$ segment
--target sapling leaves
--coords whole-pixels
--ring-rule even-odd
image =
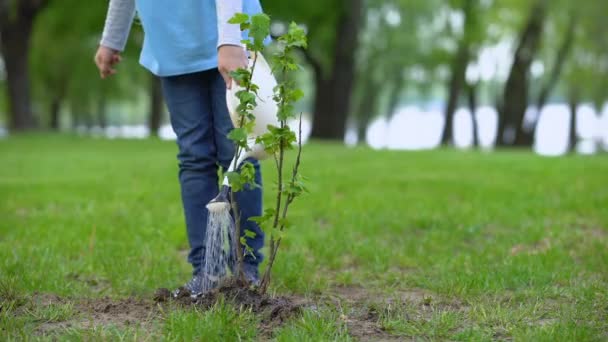
[[[275,213],[275,209],[273,208],[266,208],[263,215],[259,216],[250,217],[249,220],[255,222],[260,225],[262,225],[269,221],[274,217]]]
[[[225,174],[231,186],[233,192],[237,192],[242,191],[247,184],[251,187],[259,187],[259,185],[255,183],[255,169],[252,163],[248,162],[244,162],[240,169],[237,173],[237,171],[228,172]]]
[[[265,231],[270,233],[270,257],[260,287],[262,293],[266,291],[270,278],[270,272],[282,239],[285,235],[284,229],[292,226],[287,217],[288,207],[294,199],[303,193],[306,189],[298,172],[301,154],[301,140],[298,141],[296,134],[288,125],[288,120],[296,119],[294,103],[300,100],[304,95],[289,75],[300,68],[292,50],[307,48],[306,34],[303,28],[292,22],[287,32],[278,39],[278,49],[272,60],[274,65],[273,72],[281,81],[273,89],[273,100],[277,105],[277,113],[278,125],[267,125],[267,132],[256,137],[255,142],[262,145],[265,151],[274,157],[276,163],[278,180],[274,208],[267,208],[263,215],[249,218],[249,220],[257,223]],[[240,119],[240,124],[230,132],[229,137],[237,147],[236,158],[242,149],[249,150],[250,135],[255,129],[255,118],[253,111],[257,105],[258,86],[252,81],[258,54],[264,49],[264,41],[270,32],[270,18],[264,14],[257,14],[250,17],[244,14],[237,14],[228,22],[240,25],[241,30],[248,30],[248,39],[241,41],[255,58],[251,70],[239,69],[231,73],[232,78],[239,84],[240,88],[235,94],[239,102],[236,111]],[[237,171],[226,174],[233,190],[240,191],[248,184],[255,186],[255,169],[251,163],[246,163]],[[284,179],[283,170],[285,166],[285,152],[293,149],[296,143],[299,148],[290,179]],[[246,239],[255,237],[255,233],[245,229],[243,236],[239,240],[248,254],[254,252],[246,243]],[[301,116],[300,118],[300,139],[301,137]]]
[[[269,34],[270,30],[270,18],[265,14],[262,13],[251,16],[251,23],[249,35],[253,40],[253,51],[262,51],[264,48],[264,41]]]
[[[250,238],[254,238],[258,235],[256,233],[248,229],[247,228],[244,232],[245,237]]]
[[[233,24],[249,24],[249,15],[245,13],[236,13],[233,17],[228,20],[228,23]],[[241,32],[245,30],[241,28]]]
[[[228,133],[227,137],[231,140],[238,146],[243,148],[247,147],[247,131],[245,127],[237,127],[239,128],[235,128]]]

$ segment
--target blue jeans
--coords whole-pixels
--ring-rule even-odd
[[[161,78],[164,97],[170,113],[171,124],[177,136],[180,186],[190,249],[188,260],[192,265],[194,275],[199,273],[204,262],[206,225],[208,213],[205,205],[218,194],[218,165],[227,170],[236,149],[232,141],[226,136],[233,127],[227,108],[225,83],[217,69],[200,72]],[[260,251],[264,243],[264,235],[259,226],[247,218],[262,215],[262,188],[248,189],[234,194],[240,210],[242,231],[249,230],[255,233],[255,238],[247,238],[247,244],[253,249],[253,253],[245,256],[245,267],[257,272],[257,268],[263,257]],[[261,176],[259,163],[252,159],[256,172],[256,183],[261,185]]]

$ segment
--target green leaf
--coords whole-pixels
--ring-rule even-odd
[[[261,216],[250,217],[249,220],[257,223],[262,226],[265,222],[269,221],[274,217],[275,213],[275,209],[273,208],[266,208],[263,215]]]
[[[246,91],[247,90],[241,90],[237,92],[236,91],[235,95],[239,100],[241,104],[245,103],[250,104],[256,104],[256,98],[254,93]]]
[[[256,124],[254,120],[248,120],[243,126],[248,133],[252,133],[254,129]]]
[[[247,140],[247,130],[243,127],[238,127],[233,129],[232,129],[227,136],[228,138],[236,143],[240,143]]]
[[[259,187],[259,185],[255,183],[255,172],[256,174],[255,168],[251,162],[245,162],[240,168],[239,173],[241,177],[241,180],[244,185],[249,184],[252,188]]]
[[[293,102],[297,102],[298,101],[302,98],[304,97],[304,92],[300,89],[294,89],[292,93],[292,98]]]
[[[279,109],[277,113],[277,118],[281,121],[286,121],[287,119],[295,117],[294,111],[294,107],[291,105],[284,105],[279,108]]]
[[[279,41],[285,43],[287,48],[291,48],[295,47],[306,48],[307,44],[306,34],[303,28],[298,25],[294,22],[291,22],[288,29],[288,32],[279,38]]]
[[[262,13],[251,16],[251,25],[249,35],[253,40],[253,51],[262,51],[264,48],[264,42],[265,38],[269,35],[270,31],[270,19],[265,13]]]
[[[249,21],[249,15],[248,15],[244,13],[236,13],[233,17],[229,19],[228,23],[233,24],[241,24],[245,23]]]
[[[244,187],[244,185],[238,172],[233,171],[225,174],[231,187],[232,191],[237,192],[241,191]]]
[[[258,235],[256,233],[248,229],[245,229],[244,233],[245,237],[250,238],[254,238]]]
[[[238,69],[230,72],[230,76],[241,85],[245,84],[251,77],[251,73],[248,69],[240,68]]]

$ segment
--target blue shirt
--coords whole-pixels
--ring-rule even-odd
[[[218,36],[215,0],[136,0],[137,13],[142,23],[145,35],[140,59],[140,63],[157,76],[172,76],[202,71],[217,68],[217,46]],[[259,0],[243,0],[243,12],[250,15],[261,13],[262,9]],[[246,31],[242,36],[246,38]]]

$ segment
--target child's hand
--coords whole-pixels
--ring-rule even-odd
[[[226,83],[227,89],[231,89],[232,82],[232,78],[230,76],[230,72],[236,70],[240,68],[247,68],[248,64],[248,59],[242,46],[230,45],[221,45],[218,50],[218,68],[220,72]]]
[[[98,49],[94,59],[97,66],[99,70],[101,78],[104,79],[107,77],[116,73],[115,65],[121,61],[120,53],[116,50],[100,45]]]

